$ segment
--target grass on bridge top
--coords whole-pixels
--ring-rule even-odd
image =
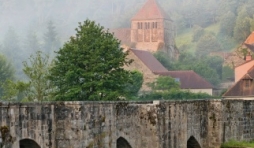
[[[242,141],[231,140],[227,142],[222,144],[221,147],[222,148],[254,148],[254,140],[249,142],[243,141]]]

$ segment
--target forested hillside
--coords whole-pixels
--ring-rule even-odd
[[[0,51],[6,55],[8,60],[14,63],[15,67],[19,68],[16,72],[21,72],[22,66],[18,66],[25,60],[35,51],[38,50],[51,54],[59,48],[70,36],[74,34],[74,29],[77,24],[88,18],[94,20],[107,28],[121,28],[130,27],[130,18],[142,7],[146,0],[98,0],[94,1],[86,0],[13,0],[0,0]],[[216,51],[230,51],[241,43],[248,36],[250,32],[254,30],[254,18],[253,20],[254,11],[253,7],[254,5],[253,0],[157,0],[169,15],[174,20],[176,29],[176,39],[177,47],[182,51],[190,51],[205,54]]]

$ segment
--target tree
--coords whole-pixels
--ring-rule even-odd
[[[224,62],[222,58],[218,56],[208,56],[203,60],[205,64],[206,62],[208,66],[209,64],[209,67],[215,70],[221,80],[222,78],[222,74],[223,62]]]
[[[236,18],[235,14],[232,12],[230,11],[228,12],[222,16],[220,23],[220,34],[225,35],[223,36],[233,37],[233,33],[235,24]]]
[[[222,80],[225,81],[229,79],[233,79],[234,77],[234,71],[231,67],[227,66],[224,66],[222,70]]]
[[[196,42],[197,41],[203,36],[205,32],[203,28],[199,26],[195,25],[193,28],[193,32],[192,41]]]
[[[25,43],[25,47],[26,51],[33,52],[33,51],[37,51],[41,50],[41,49],[37,36],[35,32],[29,31],[28,36],[27,34],[27,39]]]
[[[51,90],[51,86],[49,81],[48,78],[49,70],[51,63],[50,65],[49,57],[41,52],[42,51],[37,51],[35,56],[31,55],[29,59],[29,62],[23,62],[24,66],[24,68],[23,70],[29,81],[28,80],[29,87],[27,91],[27,98],[25,98],[29,101],[46,101],[50,99],[49,96]]]
[[[216,70],[210,67],[209,66],[208,64],[202,61],[198,62],[194,65],[193,65],[191,69],[193,70],[204,78],[215,86],[218,85],[219,81],[220,81],[219,76],[216,71]]]
[[[2,98],[4,96],[5,92],[4,87],[7,80],[14,80],[14,70],[10,63],[7,60],[3,55],[0,55],[0,98]]]
[[[59,46],[60,48],[60,43],[58,39],[57,38],[57,33],[54,25],[52,21],[49,21],[47,27],[47,31],[44,35],[44,43],[43,48],[44,46],[44,51],[45,53],[50,55],[50,54],[54,53],[52,52],[58,50]]]
[[[151,90],[160,91],[168,91],[172,89],[174,89],[179,90],[180,88],[180,83],[176,80],[173,78],[169,76],[161,76],[157,78],[155,82],[149,83],[149,86],[153,89]]]
[[[213,35],[207,34],[200,38],[200,39],[197,44],[196,54],[198,57],[202,57],[207,55],[211,52],[220,51],[221,49],[220,45],[217,40]]]
[[[13,65],[15,68],[16,75],[19,79],[20,78],[23,76],[22,70],[21,66],[22,67],[20,63],[23,61],[24,53],[24,52],[20,46],[19,41],[19,39],[14,29],[13,28],[9,28],[6,33],[4,37],[3,43],[2,52],[13,64]]]
[[[71,37],[69,41],[64,44],[63,48],[56,52],[57,53],[55,62],[50,72],[50,79],[52,83],[56,88],[54,94],[56,100],[116,100],[124,94],[124,89],[130,78],[130,72],[123,69],[124,64],[130,64],[133,60],[127,60],[126,57],[128,53],[123,51],[120,47],[120,41],[117,39],[110,33],[101,26],[96,24],[94,21],[87,20],[83,23],[79,23],[79,27],[77,28],[75,37]]]
[[[243,7],[239,10],[238,15],[236,20],[236,24],[234,28],[234,38],[239,42],[243,42],[250,33],[251,26],[250,23],[251,20],[248,14],[246,9],[244,8],[246,7]]]
[[[155,58],[165,67],[169,70],[175,70],[174,62],[171,60],[170,59],[163,51],[157,51],[154,55]]]
[[[29,83],[26,83],[22,81],[18,81],[16,82],[12,80],[7,79],[9,80],[5,81],[3,88],[4,91],[3,100],[12,101],[22,101],[27,95],[27,91],[29,87]]]
[[[143,83],[143,74],[138,71],[132,71],[130,77],[130,82],[126,84],[125,90],[127,94],[126,93],[126,97],[130,97],[137,96],[138,93]]]

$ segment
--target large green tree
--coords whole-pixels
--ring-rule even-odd
[[[129,60],[125,57],[129,54],[120,48],[120,41],[117,39],[110,33],[101,26],[96,24],[94,21],[87,20],[83,23],[79,23],[79,25],[76,29],[76,35],[70,38],[70,41],[66,42],[62,48],[57,53],[54,65],[50,72],[50,79],[55,87],[55,91],[54,95],[56,100],[116,100],[124,94],[125,87],[130,77],[130,72],[123,69],[124,64],[130,64],[132,60]]]

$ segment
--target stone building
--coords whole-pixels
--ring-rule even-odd
[[[126,45],[130,47],[151,52],[155,52],[159,50],[163,51],[169,55],[169,57],[178,57],[179,52],[175,47],[175,39],[174,41],[175,36],[174,23],[170,18],[163,10],[155,0],[148,0],[145,4],[137,13],[131,20],[131,28],[111,29],[111,30],[115,35],[115,37],[121,40],[122,44]]]
[[[169,76],[173,78],[180,83],[180,87],[182,90],[189,91],[195,93],[200,93],[198,92],[206,93],[212,95],[213,93],[213,86],[207,81],[193,71],[168,71],[151,53],[147,51],[134,49],[129,49],[129,54],[127,58],[129,59],[133,59],[134,61],[130,65],[126,66],[125,67],[126,70],[136,70],[142,73],[143,75],[143,79],[144,79],[140,92],[146,92],[151,90],[151,88],[146,84],[153,82],[160,76]]]
[[[131,41],[133,44],[134,42],[137,49],[146,50],[151,52],[155,52],[159,50],[163,50],[169,54],[170,55],[174,55],[175,53],[175,48],[174,50],[175,45],[174,38],[174,27],[173,22],[170,18],[157,3],[156,0],[148,0],[146,4],[140,9],[136,15],[132,18],[131,23]]]

